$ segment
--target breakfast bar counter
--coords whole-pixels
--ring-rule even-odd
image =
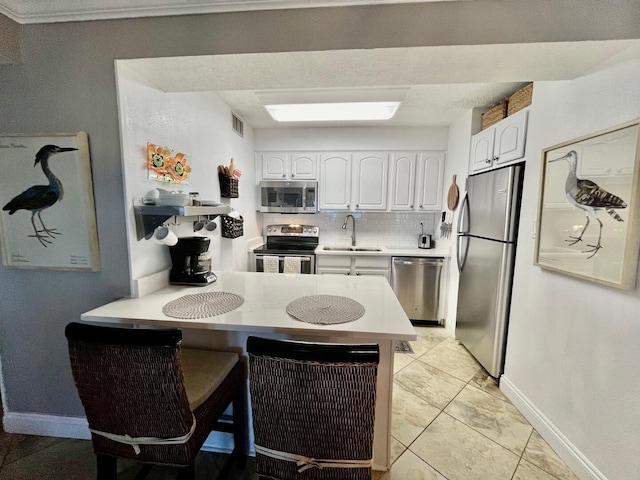
[[[336,343],[378,343],[380,350],[380,362],[378,370],[376,414],[374,441],[374,469],[385,470],[390,466],[390,432],[394,350],[395,340],[416,340],[416,333],[391,288],[384,278],[371,276],[308,275],[259,273],[251,272],[219,272],[217,281],[205,287],[169,286],[139,298],[124,298],[81,314],[82,321],[92,322],[179,328],[183,329],[184,346],[234,351],[245,355],[246,339],[250,334],[274,338]],[[287,313],[287,305],[306,296],[331,295],[353,300],[365,308],[362,316],[350,322],[327,324],[308,323],[297,319]],[[163,313],[164,307],[188,296],[231,294],[235,298],[241,297],[242,304],[228,312],[201,318],[178,318]]]

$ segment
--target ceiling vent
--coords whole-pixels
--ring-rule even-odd
[[[244,137],[244,124],[242,120],[234,113],[233,112],[231,113],[232,117],[232,130],[242,137]]]

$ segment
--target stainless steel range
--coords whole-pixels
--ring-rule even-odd
[[[317,226],[291,224],[287,225],[270,225],[265,228],[265,245],[254,249],[255,270],[259,272],[270,271],[275,272],[276,266],[279,273],[285,272],[285,263],[295,266],[299,260],[301,274],[315,274],[315,256],[314,252],[319,243],[319,230]]]

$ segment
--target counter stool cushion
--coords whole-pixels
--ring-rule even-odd
[[[184,384],[189,404],[190,410],[195,410],[217,389],[233,368],[239,361],[239,355],[229,352],[220,352],[185,348],[181,348]]]

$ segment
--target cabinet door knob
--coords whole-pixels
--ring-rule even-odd
[[[360,274],[360,272],[356,272],[356,275],[359,276]]]
[[[286,174],[284,174],[283,173],[282,178],[286,178]]]
[[[295,176],[295,174],[291,174],[291,177],[294,178]]]
[[[419,208],[423,208],[423,205],[419,205]]]
[[[411,206],[409,207],[413,209],[414,207],[414,205],[409,205]]]
[[[485,160],[486,165],[487,164],[490,164],[492,161],[492,159],[489,159]]]
[[[360,205],[358,204],[357,203],[356,208],[360,208]]]
[[[499,160],[499,156],[495,156],[493,159],[494,161],[498,161]]]

